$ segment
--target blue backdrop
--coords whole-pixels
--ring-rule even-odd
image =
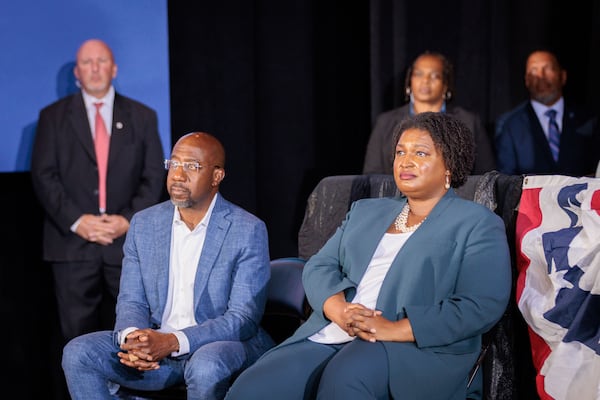
[[[167,0],[52,0],[20,0],[15,2],[3,1],[0,5],[0,172],[28,171],[30,167],[31,150],[40,109],[54,101],[77,90],[73,74],[75,54],[80,44],[88,38],[98,38],[106,41],[113,51],[118,68],[118,74],[114,84],[117,91],[144,103],[158,111],[159,128],[165,153],[170,153],[170,119],[167,9]]]

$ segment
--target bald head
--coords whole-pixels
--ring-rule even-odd
[[[208,208],[219,188],[221,182],[225,176],[224,164],[225,158],[223,146],[214,136],[203,132],[193,132],[185,135],[176,142],[171,153],[171,165],[167,177],[167,189],[171,197],[171,201],[184,213],[196,211],[203,215]],[[190,163],[195,168],[189,168]]]
[[[175,144],[174,149],[179,145],[183,144],[201,149],[208,162],[211,164],[224,168],[225,164],[225,151],[223,146],[217,138],[208,133],[202,132],[191,132],[181,137]]]
[[[82,44],[77,52],[76,61],[76,65],[74,69],[74,73],[82,89],[90,95],[99,99],[105,96],[111,87],[112,81],[117,76],[117,66],[114,62],[114,59],[112,51],[105,42],[97,39],[91,39],[86,41]]]
[[[99,39],[89,39],[82,43],[77,52],[76,57],[78,59],[83,55],[81,54],[91,51],[101,51],[107,55],[110,59],[110,60],[114,61],[114,57],[111,48],[103,41]]]

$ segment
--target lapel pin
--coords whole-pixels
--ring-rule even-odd
[[[116,126],[117,129],[122,129],[123,127],[123,123],[121,122],[116,122],[115,126]]]

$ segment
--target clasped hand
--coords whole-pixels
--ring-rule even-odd
[[[361,304],[346,302],[343,292],[338,292],[327,299],[323,305],[323,314],[351,336],[359,338],[369,342],[386,341],[411,342],[415,340],[409,320],[406,317],[396,321],[392,321],[384,317],[381,311],[368,308]]]
[[[129,333],[126,340],[121,346],[122,352],[117,353],[121,363],[141,371],[154,370],[159,368],[159,361],[171,354],[173,351],[177,351],[179,346],[177,339],[172,333],[163,333],[150,329],[140,329]]]
[[[346,303],[343,312],[340,326],[351,336],[355,336],[367,341],[373,342],[378,341],[411,342],[415,341],[410,322],[407,317],[394,321],[388,319],[383,316],[381,311],[367,308],[361,304],[353,303]]]
[[[129,222],[124,216],[113,214],[112,215],[106,214],[98,215],[84,214],[81,218],[76,230],[77,234],[84,239],[102,245],[107,245],[112,244],[113,240],[125,234],[129,226]]]
[[[356,337],[355,336],[367,341],[374,342],[379,339],[380,340],[378,333],[384,329],[385,323],[390,321],[381,316],[382,312],[377,310],[370,309],[358,303],[346,303],[346,306],[343,311],[342,325],[341,328],[345,330],[351,337]]]

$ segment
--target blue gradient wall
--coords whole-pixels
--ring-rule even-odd
[[[118,74],[114,84],[117,91],[142,102],[158,111],[159,127],[165,153],[170,153],[170,118],[167,11],[167,0],[51,0],[21,0],[12,2],[4,1],[0,3],[0,172],[29,171],[31,152],[39,110],[54,101],[77,90],[72,72],[77,48],[87,38],[98,38],[106,41],[113,50],[118,68]]]

